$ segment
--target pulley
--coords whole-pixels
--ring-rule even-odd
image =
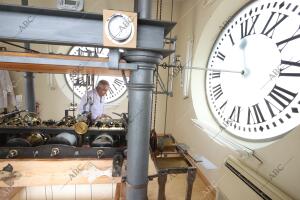
[[[33,146],[39,146],[45,144],[49,138],[49,136],[39,132],[33,132],[29,134],[26,138],[29,143]]]
[[[12,138],[7,141],[6,146],[11,147],[31,147],[31,145],[29,141],[24,138],[20,138],[19,137],[15,138]]]
[[[63,132],[59,134],[54,137],[51,138],[48,142],[48,144],[62,144],[67,145],[76,146],[77,142],[77,137],[73,134],[67,132]]]
[[[114,140],[113,139],[110,135],[106,134],[102,134],[97,137],[96,138],[92,143],[91,146],[94,147],[113,147]]]
[[[76,133],[81,135],[87,133],[89,125],[91,124],[91,112],[87,112],[83,113],[77,116],[77,121],[74,125],[74,129]]]

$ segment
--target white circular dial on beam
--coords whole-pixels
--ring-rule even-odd
[[[131,18],[124,14],[118,13],[114,14],[107,20],[107,21],[105,29],[105,32],[109,39],[113,42],[117,44],[124,44],[131,40],[134,34],[134,26],[132,22],[133,22]]]
[[[219,69],[239,71],[243,71],[243,74],[224,72],[208,71],[206,75],[206,90],[208,102],[212,113],[218,122],[232,134],[239,138],[250,140],[258,140],[273,139],[287,132],[300,124],[300,96],[299,98],[300,87],[300,0],[294,0],[279,1],[269,0],[253,1],[247,5],[238,12],[229,22],[220,34],[215,43],[210,56],[207,67],[211,69]]]
[[[110,86],[105,98],[106,105],[107,104],[111,103],[117,100],[123,95],[125,94],[127,89],[122,77],[120,76],[105,76],[95,75],[94,78],[94,87],[95,89],[97,83],[101,80],[106,80],[109,82]],[[80,98],[85,94],[87,90],[91,90],[93,86],[89,83],[87,87],[84,83],[88,82],[91,83],[91,75],[87,76],[88,75],[78,74],[65,74],[65,78],[68,86],[72,91],[73,89],[74,94]],[[85,56],[94,57],[108,57],[109,49],[105,48],[84,47],[76,46],[70,50],[69,55]]]

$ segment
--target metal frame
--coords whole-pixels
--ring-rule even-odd
[[[9,26],[0,26],[0,40],[48,44],[92,46],[104,47],[102,33],[103,35],[103,16],[98,14],[80,12],[64,11],[60,10],[36,8],[32,7],[8,5],[0,5],[0,24],[9,24]],[[176,23],[156,21],[144,19],[138,19],[137,42],[137,50],[149,50],[159,52],[169,53],[169,50],[165,50],[163,47],[164,38],[175,25]],[[20,27],[27,20],[30,19],[21,31]]]

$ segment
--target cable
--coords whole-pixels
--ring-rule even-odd
[[[47,200],[47,190],[45,185],[44,187],[45,196],[46,200]]]
[[[157,2],[156,7],[157,5],[156,10],[156,20],[158,20],[158,14],[159,10],[158,12],[159,8],[159,1],[161,0],[157,0]]]
[[[164,135],[166,135],[166,129],[167,119],[168,105],[169,89],[169,80],[170,74],[170,70],[168,67],[168,74],[167,78],[168,76],[167,83],[167,92],[165,104],[165,112],[164,127]],[[171,23],[173,20],[173,16],[174,4],[174,0],[172,0],[171,13]],[[168,63],[170,64],[171,60],[171,58],[169,55]],[[170,38],[172,38],[172,29],[170,32]],[[169,46],[169,51],[171,48],[171,43]]]
[[[36,53],[40,53],[41,52],[28,48],[24,47],[19,45],[4,41],[0,41],[3,43],[13,46],[24,49],[28,51]]]
[[[162,0],[160,0],[160,7],[159,20],[161,20],[162,10]]]
[[[92,184],[90,184],[91,196],[91,200],[92,200],[92,193],[93,195],[92,190]]]
[[[159,70],[158,72],[159,68],[157,66],[156,69],[154,73],[156,74],[156,81],[155,86],[156,84],[155,90],[155,94],[154,105],[154,109],[153,124],[153,128],[155,131],[156,127],[156,117],[157,105],[158,93],[157,95],[158,89],[158,76]]]
[[[75,186],[75,200],[77,199],[76,192],[76,183]]]
[[[26,199],[27,200],[27,187],[25,187],[25,191]]]
[[[53,200],[53,189],[51,184],[51,199]]]

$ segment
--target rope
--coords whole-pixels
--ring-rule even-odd
[[[159,4],[160,0],[157,0],[156,9],[156,18],[158,21],[158,16]]]
[[[154,109],[152,109],[150,115],[151,113],[150,119],[154,120],[153,121],[153,128],[155,131],[156,127],[156,117],[157,103],[157,99],[158,93],[157,95],[158,89],[158,66],[156,66],[156,70],[154,72],[153,81],[154,83],[154,78],[156,78],[155,89],[155,94],[154,96],[152,91],[152,104],[151,108],[153,108],[153,95],[154,97]],[[156,17],[157,20],[161,20],[162,10],[162,0],[157,0]],[[154,110],[154,116],[153,114],[153,110]]]
[[[47,200],[47,191],[46,186],[44,186],[45,198]]]
[[[53,189],[51,184],[51,199],[53,200]]]
[[[76,190],[76,183],[75,186],[75,200],[77,199]]]
[[[26,186],[25,189],[26,200],[28,199],[27,188]]]
[[[92,194],[93,196],[92,188],[92,184],[90,184],[90,196],[91,194],[90,199],[92,200]]]
[[[169,82],[170,72],[170,68],[168,68],[168,74],[167,78],[168,76],[167,83],[167,93],[165,105],[166,109],[165,107],[165,112],[164,127],[164,135],[166,135],[166,127],[167,121],[168,105],[169,89]],[[171,23],[173,20],[173,16],[174,4],[174,0],[172,0],[171,11]],[[168,63],[170,66],[171,58],[169,55]],[[170,38],[172,38],[172,29],[170,32]],[[169,46],[169,51],[171,48],[171,43]],[[172,69],[173,71],[173,68]]]
[[[157,67],[155,71],[156,76],[155,74],[156,79],[155,88],[155,94],[154,105],[154,109],[153,124],[153,128],[155,131],[156,127],[156,121],[157,101],[158,97],[157,99],[158,95],[157,93],[158,91],[158,78],[159,68]],[[151,115],[152,117],[152,112]]]
[[[160,7],[159,20],[161,20],[162,10],[162,0],[160,0]]]

